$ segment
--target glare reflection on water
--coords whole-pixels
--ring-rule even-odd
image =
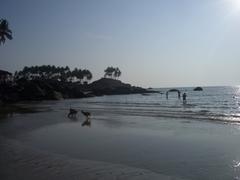
[[[236,168],[240,167],[240,161],[234,160],[233,161],[233,167]]]

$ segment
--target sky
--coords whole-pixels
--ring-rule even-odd
[[[120,80],[137,86],[148,87],[171,87],[233,85],[240,85],[240,0],[37,0],[0,0],[0,18],[8,19],[10,28],[13,32],[13,40],[7,41],[4,46],[0,46],[0,68],[12,72],[20,70],[25,66],[44,65],[68,66],[73,68],[89,69],[93,75],[93,81],[102,77],[107,66],[119,67],[122,72]]]

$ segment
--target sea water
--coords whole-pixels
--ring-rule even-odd
[[[162,93],[153,93],[147,96],[146,94],[142,95],[141,94],[122,96],[123,95],[113,96],[107,96],[85,99],[82,103],[90,104],[92,109],[96,108],[96,110],[107,108],[109,112],[110,111],[121,114],[136,114],[144,116],[163,117],[167,117],[193,119],[210,120],[215,121],[238,122],[240,119],[240,87],[204,87],[202,91],[193,91],[193,88],[177,88],[183,93],[187,93],[187,101],[185,105],[180,97],[179,100],[176,92],[170,92],[167,100],[166,93],[170,88],[154,89]]]

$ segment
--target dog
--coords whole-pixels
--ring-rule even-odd
[[[83,111],[82,109],[81,113],[87,118],[88,118],[92,115],[91,114],[90,112]]]
[[[76,116],[78,112],[77,110],[70,108],[69,111],[68,116],[69,118],[73,117],[77,117]]]

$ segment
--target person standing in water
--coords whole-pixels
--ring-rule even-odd
[[[186,97],[187,97],[186,93],[183,93],[182,98],[183,96],[183,104],[186,104],[187,100],[186,102]]]

